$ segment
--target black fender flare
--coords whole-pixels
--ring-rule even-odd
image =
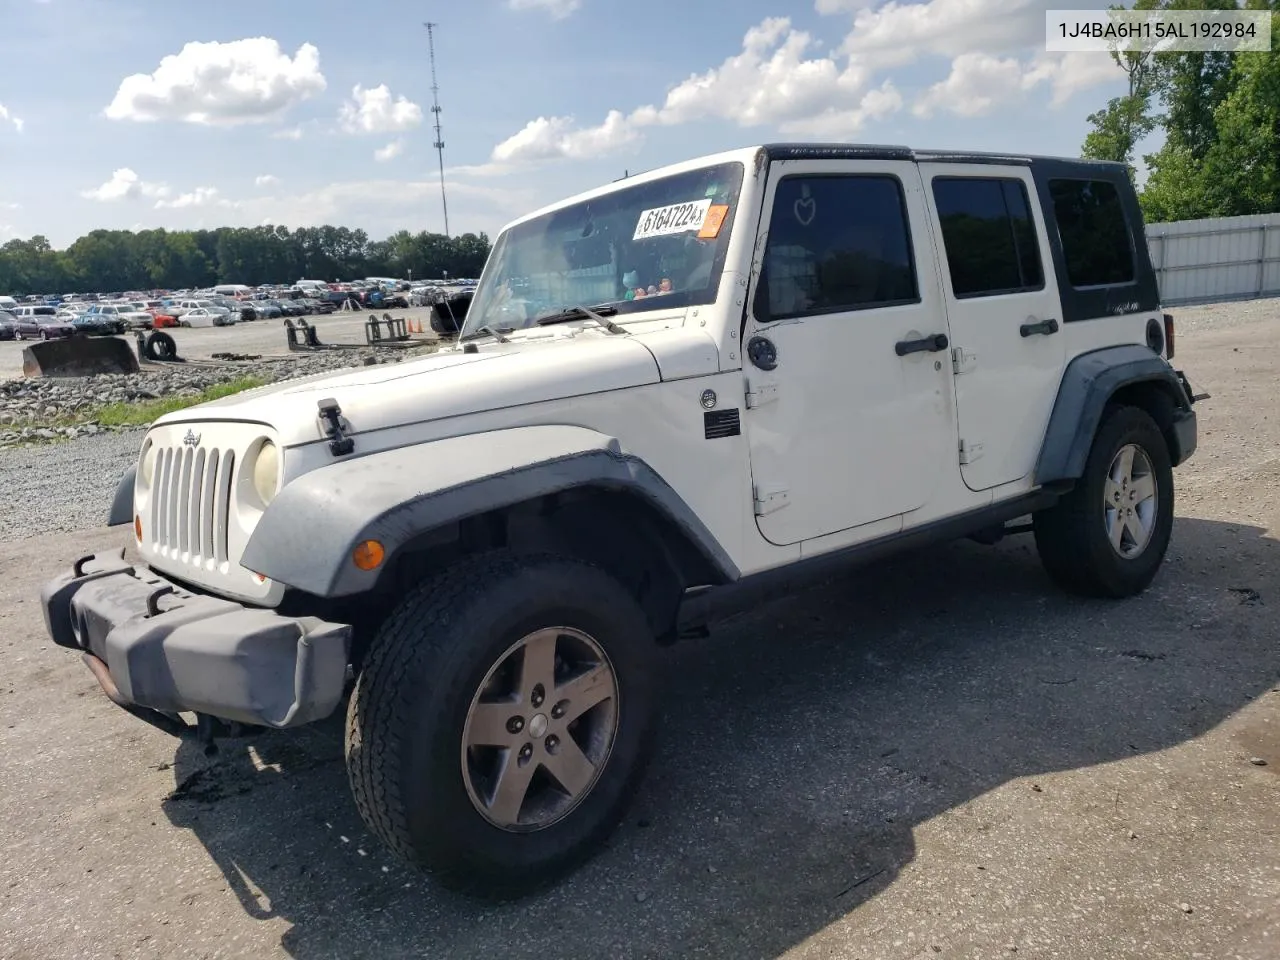
[[[107,523],[109,527],[119,526],[132,523],[134,515],[134,496],[137,468],[136,464],[126,471],[118,485],[109,512]]]
[[[683,499],[649,464],[623,451],[616,439],[582,427],[544,425],[505,429],[438,440],[332,463],[289,481],[263,513],[243,551],[240,564],[251,571],[308,593],[326,598],[358,595],[372,589],[399,549],[425,532],[466,518],[570,489],[590,487],[630,492],[661,512],[703,555],[725,583],[738,579],[741,573],[722,546]],[[354,548],[368,539],[382,543],[387,559],[375,571],[360,570],[351,559]]]
[[[1152,383],[1167,395],[1174,408],[1175,420],[1182,424],[1195,420],[1192,401],[1174,369],[1148,346],[1126,345],[1094,350],[1075,357],[1066,367],[1046,431],[1035,473],[1035,482],[1041,485],[1078,479],[1082,474],[1095,435],[1107,405],[1118,390],[1139,383]],[[1170,449],[1171,457],[1175,465],[1185,460],[1194,448],[1194,432],[1190,438],[1191,449]],[[1178,443],[1185,448],[1187,441],[1178,439]],[[1187,430],[1173,431],[1183,437]]]

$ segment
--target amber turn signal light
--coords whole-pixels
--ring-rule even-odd
[[[141,515],[135,515],[134,524],[134,529],[136,540],[141,544],[143,537]]]
[[[366,540],[357,545],[353,551],[352,556],[353,562],[357,568],[367,571],[377,568],[383,561],[385,557],[385,551],[383,545],[375,540]]]

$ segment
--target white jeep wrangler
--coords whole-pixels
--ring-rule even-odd
[[[145,436],[138,464],[121,482],[109,523],[129,525],[143,566],[112,556],[84,557],[42,592],[47,625],[54,642],[81,652],[111,700],[164,729],[223,735],[242,725],[284,729],[327,717],[347,699],[346,754],[355,799],[370,829],[398,854],[473,892],[511,895],[551,880],[593,851],[618,821],[640,775],[650,734],[654,648],[850,562],[929,541],[1030,530],[1051,578],[1079,594],[1126,598],[1150,584],[1171,540],[1174,468],[1196,449],[1196,399],[1172,358],[1173,319],[1161,312],[1137,202],[1123,166],[1071,160],[923,152],[897,147],[787,144],[737,150],[629,178],[521,218],[499,234],[457,342],[424,359],[275,385],[162,417]]]

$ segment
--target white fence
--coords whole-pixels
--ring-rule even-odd
[[[1148,246],[1158,280],[1162,303],[1170,306],[1244,299],[1280,295],[1280,214],[1203,219],[1146,225]]]

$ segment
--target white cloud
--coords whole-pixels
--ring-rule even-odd
[[[638,139],[641,135],[636,123],[616,110],[610,112],[604,123],[594,128],[575,129],[571,117],[540,117],[528,123],[525,128],[494,148],[491,158],[499,164],[542,161],[557,158],[579,159],[612,152]]]
[[[509,8],[517,11],[530,10],[544,11],[556,20],[564,19],[581,7],[581,0],[508,0]]]
[[[1029,71],[1038,80],[1048,81],[1052,89],[1050,105],[1055,108],[1061,106],[1078,92],[1092,87],[1124,80],[1124,72],[1109,55],[1092,52],[1068,52],[1055,54],[1043,53],[1031,64]]]
[[[815,0],[814,8],[820,15],[833,15],[848,12],[856,12],[861,9],[874,6],[877,0]]]
[[[911,109],[918,118],[929,118],[940,109],[962,117],[974,117],[988,113],[997,103],[1015,98],[1035,84],[1036,80],[1024,72],[1023,66],[1014,58],[999,58],[979,53],[966,53],[954,59],[949,75],[943,80],[931,86]]]
[[[171,120],[206,125],[228,125],[262,122],[278,118],[292,107],[326,89],[326,82],[320,70],[317,47],[305,42],[291,59],[272,38],[259,37],[227,42],[189,42],[177,54],[164,57],[153,74],[135,74],[124,79],[105,113],[109,119],[141,121]]]
[[[18,210],[22,209],[22,204],[17,202],[0,202],[0,209],[13,210]]]
[[[955,56],[979,51],[993,56],[1035,46],[1044,47],[1044,12],[1055,7],[1053,0],[929,0],[923,3],[908,3],[893,0],[877,8],[858,10],[851,29],[840,48],[840,52],[857,56],[866,66],[887,66],[907,64],[927,55]]]
[[[784,134],[819,139],[845,140],[857,133],[867,122],[884,119],[900,110],[903,105],[903,97],[890,80],[885,80],[882,85],[865,93],[856,108],[848,110],[831,109],[805,119],[785,122],[779,127]]]
[[[404,131],[415,127],[421,123],[423,116],[421,108],[403,96],[394,99],[386,84],[367,90],[358,84],[353,88],[351,100],[344,102],[340,108],[339,119],[344,130],[349,133],[384,133]]]
[[[163,198],[169,196],[170,188],[164,183],[143,182],[131,168],[119,168],[114,171],[110,179],[98,187],[80,192],[82,197],[102,202],[111,202],[142,197],[151,198]]]
[[[254,183],[257,187],[261,188],[276,185],[280,183],[280,179],[274,175],[268,174],[256,176]]]
[[[278,130],[271,134],[272,139],[276,139],[296,141],[301,140],[303,136],[303,130],[301,126],[295,126],[295,127]]]
[[[770,18],[745,33],[742,51],[702,74],[695,74],[668,91],[662,106],[643,106],[626,115],[613,110],[599,127],[578,128],[571,117],[540,117],[493,149],[492,160],[502,163],[594,156],[616,150],[638,139],[644,126],[681,124],[706,119],[728,120],[744,127],[777,124],[788,132],[823,129],[852,134],[868,119],[881,118],[900,108],[902,99],[891,86],[867,92],[869,74],[857,61],[850,60],[842,66],[832,57],[805,58],[814,41],[808,33],[792,29],[788,18]]]
[[[403,139],[398,139],[391,142],[375,151],[374,156],[375,160],[379,162],[387,162],[399,156],[403,153],[405,145]]]
[[[9,109],[2,103],[0,103],[0,122],[6,121],[12,124],[18,133],[23,133],[25,122],[23,119],[13,115]]]
[[[1050,106],[1059,106],[1081,89],[1118,79],[1124,74],[1109,56],[1091,58],[1088,54],[1042,55],[1025,63],[1013,58],[1000,58],[980,53],[967,53],[954,58],[949,76],[928,89],[913,106],[912,111],[919,118],[928,118],[940,109],[965,118],[989,114],[997,106],[1018,101],[1029,91],[1047,82],[1051,89]]]
[[[233,202],[220,199],[218,189],[213,187],[197,187],[193,191],[179,195],[170,200],[159,200],[155,205],[157,209],[180,209],[211,206],[216,205],[224,207],[234,206]]]

